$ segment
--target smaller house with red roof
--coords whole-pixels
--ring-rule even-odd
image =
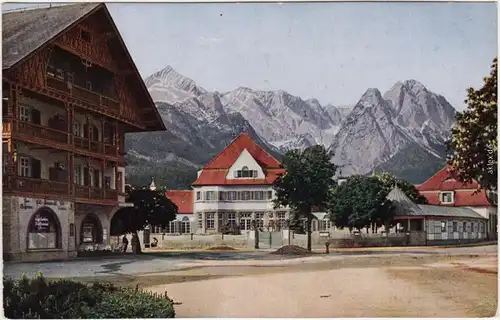
[[[484,218],[488,220],[486,228],[488,239],[496,239],[498,232],[497,226],[498,222],[497,207],[492,205],[488,199],[487,191],[480,188],[480,186],[475,180],[471,183],[465,184],[457,179],[453,174],[451,170],[451,166],[447,165],[423,183],[415,186],[421,195],[425,197],[430,205],[449,207],[463,207],[472,209]]]
[[[242,133],[198,172],[196,181],[192,184],[194,190],[172,190],[167,192],[167,197],[173,201],[178,207],[179,212],[175,221],[172,221],[165,232],[170,233],[193,233],[204,234],[219,233],[224,225],[238,225],[243,232],[252,230],[252,220],[256,220],[261,229],[271,225],[275,229],[284,229],[288,218],[288,208],[274,209],[273,202],[274,196],[273,183],[285,170],[280,162],[262,148],[246,133]]]

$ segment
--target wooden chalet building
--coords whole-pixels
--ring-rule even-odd
[[[3,133],[2,137],[3,157],[3,259],[27,261],[70,258],[76,256],[77,248],[83,244],[104,245],[109,243],[110,222],[113,215],[124,203],[124,137],[124,133],[165,130],[164,125],[129,53],[105,5],[97,3],[76,4],[2,13],[3,43]]]

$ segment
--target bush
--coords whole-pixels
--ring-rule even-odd
[[[6,318],[17,319],[82,318],[171,318],[175,317],[173,302],[166,294],[161,295],[136,289],[120,288],[113,285],[96,283],[89,285],[69,280],[48,281],[40,274],[32,279],[23,276],[19,281],[4,278],[4,314]]]

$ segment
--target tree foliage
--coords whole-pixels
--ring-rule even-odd
[[[335,188],[333,192],[327,207],[330,214],[330,218],[338,228],[347,228],[360,230],[365,227],[384,225],[393,218],[392,204],[391,201],[386,199],[388,191],[382,180],[374,176],[369,177],[358,175],[353,175],[340,185]]]
[[[157,190],[153,191],[146,187],[140,187],[140,188],[128,186],[126,191],[127,195],[126,202],[134,204],[130,207],[125,207],[116,212],[115,216],[113,217],[111,235],[119,235],[127,233],[135,233],[149,225],[161,226],[163,229],[171,221],[175,219],[178,209],[175,203],[166,197],[166,192],[162,190]]]
[[[330,191],[335,185],[333,178],[337,170],[337,166],[329,161],[333,155],[322,146],[317,145],[308,148],[302,151],[297,149],[289,151],[285,154],[283,161],[283,165],[287,173],[279,177],[274,184],[274,189],[276,192],[275,207],[288,206],[295,213],[290,217],[296,222],[302,219],[307,218],[308,250],[311,250],[311,224],[313,216],[312,211],[312,207],[322,207],[326,204]]]
[[[469,184],[475,180],[484,188],[490,190],[497,190],[497,153],[498,149],[497,138],[497,75],[498,71],[497,58],[495,58],[492,65],[490,75],[484,78],[484,82],[483,87],[477,90],[472,88],[468,88],[466,103],[469,106],[462,112],[457,113],[456,118],[456,122],[452,129],[452,135],[447,145],[449,153],[448,162],[451,165],[455,175],[462,181]]]
[[[405,180],[396,178],[393,174],[385,172],[379,174],[374,174],[372,175],[382,182],[387,193],[389,193],[394,187],[396,185],[414,202],[418,204],[427,204],[428,202],[426,198],[420,194],[413,184]]]

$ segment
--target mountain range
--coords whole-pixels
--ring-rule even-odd
[[[303,99],[282,90],[274,91],[265,91],[242,87],[229,92],[210,92],[199,86],[193,80],[178,73],[169,66],[147,77],[145,82],[168,131],[131,134],[126,135],[127,161],[127,180],[134,184],[147,184],[153,175],[158,184],[173,188],[187,188],[196,177],[197,170],[219,152],[239,134],[244,131],[277,158],[291,148],[304,148],[317,144],[322,144],[334,153],[332,161],[341,166],[340,174],[344,176],[356,173],[365,174],[375,171],[387,171],[414,183],[421,183],[439,169],[445,163],[445,152],[444,143],[449,136],[456,112],[443,96],[433,93],[418,81],[410,80],[399,82],[383,94],[377,89],[369,87],[354,106],[321,105],[317,99]]]

